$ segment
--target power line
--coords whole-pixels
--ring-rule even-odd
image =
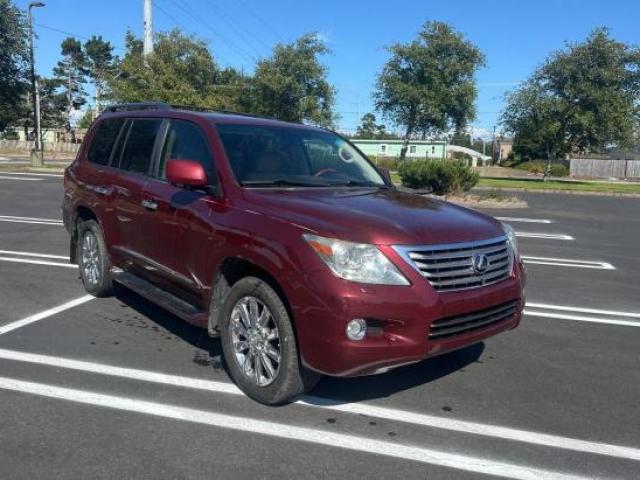
[[[48,26],[40,23],[34,22],[34,26],[35,25],[41,28],[55,32],[69,37],[73,37],[88,41],[92,39],[91,38],[81,35],[62,30],[57,28]],[[112,45],[113,48],[119,50],[126,52],[126,49],[120,46]]]
[[[269,30],[279,41],[285,41],[274,28],[254,11],[251,8],[244,0],[239,0],[239,3],[241,3],[249,13],[251,15],[257,20],[265,26],[267,30]]]
[[[187,29],[184,24],[179,21],[176,17],[162,7],[156,2],[155,7],[177,25],[181,27],[186,33]],[[216,52],[214,56],[224,64],[228,66],[232,64],[225,58],[225,57]]]
[[[252,40],[255,44],[258,44],[268,50],[271,48],[263,41],[256,36],[239,22],[236,21],[231,14],[218,5],[216,5],[213,1],[207,0],[206,2],[210,8],[214,10],[220,14],[220,18],[231,27],[239,38],[255,53],[259,56],[262,54],[255,48],[254,44],[247,40],[248,39]]]
[[[193,11],[189,5],[187,4],[178,3],[177,0],[170,0],[172,3],[191,18],[199,22],[225,43],[227,44],[237,52],[254,62],[257,60],[252,54],[236,44],[236,43],[228,39],[216,30],[207,22],[200,17],[197,12]]]

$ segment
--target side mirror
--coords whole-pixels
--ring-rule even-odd
[[[393,185],[392,178],[391,180],[391,175],[389,169],[379,167],[378,169],[380,173],[385,180],[388,184]]]
[[[208,181],[206,173],[202,165],[198,162],[191,160],[168,160],[166,166],[166,178],[170,184],[194,188],[202,188],[208,186]]]

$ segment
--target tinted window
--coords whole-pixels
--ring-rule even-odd
[[[93,163],[101,165],[108,165],[112,149],[121,128],[125,121],[124,119],[118,118],[116,119],[108,119],[100,122],[96,133],[91,144],[88,154],[88,160]]]
[[[165,143],[162,152],[159,168],[159,175],[162,179],[166,179],[165,166],[168,159],[180,159],[193,160],[201,163],[204,167],[206,172],[211,176],[212,170],[212,164],[206,141],[199,128],[195,125],[188,122],[172,121],[167,132]]]
[[[127,139],[120,163],[120,168],[128,171],[140,173],[147,173],[151,162],[155,140],[161,124],[161,120],[146,120],[133,120]]]

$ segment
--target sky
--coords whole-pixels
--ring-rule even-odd
[[[154,0],[154,30],[163,31],[178,27],[205,40],[219,64],[252,72],[257,59],[269,56],[274,43],[291,41],[308,32],[316,31],[333,52],[322,59],[329,71],[329,80],[337,88],[336,111],[340,115],[339,128],[346,132],[355,131],[361,116],[374,109],[371,95],[376,77],[389,57],[386,47],[394,43],[411,41],[416,36],[425,21],[434,20],[448,22],[484,52],[488,63],[477,74],[478,87],[477,116],[472,125],[475,131],[488,135],[497,123],[506,92],[515,88],[553,51],[562,48],[566,42],[582,41],[597,26],[606,26],[617,40],[640,45],[640,0],[487,0],[483,1],[381,0]],[[60,42],[70,34],[82,40],[94,34],[101,35],[117,47],[115,53],[123,56],[124,34],[128,30],[142,36],[142,0],[44,0],[47,6],[34,10],[36,41],[36,64],[39,74],[48,76],[59,58]],[[27,0],[17,0],[16,5],[26,9]]]

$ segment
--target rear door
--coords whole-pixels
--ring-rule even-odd
[[[143,223],[147,216],[153,215],[153,210],[148,208],[143,198],[143,191],[149,177],[153,157],[156,153],[158,137],[162,123],[162,119],[132,118],[125,136],[116,155],[119,157],[112,160],[112,166],[117,167],[118,173],[113,182],[115,199],[114,204],[115,214],[119,235],[119,244],[115,246],[128,266],[144,274],[149,267],[149,256],[154,239],[150,237],[143,227]]]
[[[152,257],[162,266],[161,271],[164,275],[165,288],[170,287],[196,304],[200,303],[204,286],[204,282],[196,266],[201,266],[206,255],[210,254],[211,229],[209,221],[210,208],[214,198],[210,195],[212,189],[193,190],[171,185],[167,182],[165,170],[167,160],[192,160],[203,164],[211,185],[217,185],[217,178],[207,140],[200,127],[194,123],[182,120],[170,120],[167,126],[154,175],[147,183],[143,196],[155,209],[154,218],[150,215],[145,218],[144,228],[154,240]]]
[[[123,131],[126,131],[126,118],[111,118],[100,121],[96,126],[96,131],[87,152],[87,162],[83,169],[81,177],[86,194],[84,198],[90,208],[95,212],[103,230],[107,245],[110,247],[113,239],[117,234],[117,228],[113,205],[115,197],[115,192],[113,184],[116,175],[110,167],[111,162]]]

